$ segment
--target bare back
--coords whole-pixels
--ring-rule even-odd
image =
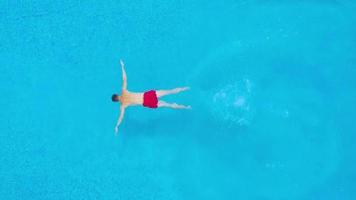
[[[139,93],[131,92],[127,90],[123,90],[122,92],[121,99],[121,104],[126,107],[128,106],[135,105],[142,105],[143,103],[143,93]]]

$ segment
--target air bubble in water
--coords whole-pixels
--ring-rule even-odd
[[[212,113],[216,118],[228,123],[231,125],[235,124],[240,125],[249,125],[252,119],[253,115],[251,108],[252,104],[251,99],[252,99],[251,90],[251,83],[249,79],[245,79],[232,83],[228,84],[217,89],[218,90],[213,91],[211,109]]]

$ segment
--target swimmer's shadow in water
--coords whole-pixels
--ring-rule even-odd
[[[135,136],[143,135],[150,136],[169,135],[173,137],[176,135],[189,132],[189,127],[193,117],[181,113],[177,113],[173,114],[169,113],[170,114],[163,114],[159,116],[150,119],[144,120],[127,117],[125,120],[125,124],[123,128],[131,135],[137,135]]]

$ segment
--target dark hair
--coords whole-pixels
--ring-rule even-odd
[[[115,102],[119,101],[119,96],[117,94],[113,94],[112,97],[112,101]]]

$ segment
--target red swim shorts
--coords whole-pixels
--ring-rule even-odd
[[[148,91],[144,93],[143,104],[144,107],[155,108],[159,107],[158,106],[158,100],[157,95],[155,90],[151,90],[149,91]]]

